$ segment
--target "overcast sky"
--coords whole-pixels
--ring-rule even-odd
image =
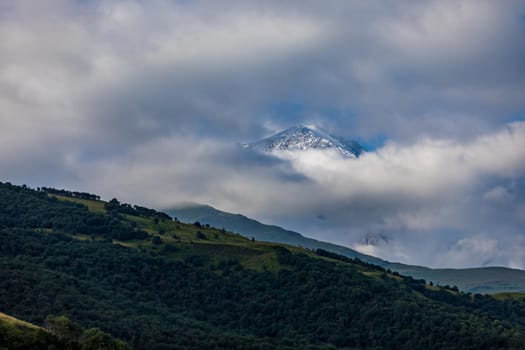
[[[306,235],[342,244],[388,259],[417,264],[454,267],[500,265],[525,268],[525,1],[444,0],[432,1],[208,1],[0,0],[0,181],[82,190],[162,209],[183,202],[200,202],[300,231]],[[342,160],[330,153],[306,152],[275,157],[240,150],[237,143],[258,140],[298,122],[312,122],[332,133],[359,140],[371,150],[358,160]],[[377,247],[363,244],[366,236],[382,237]]]

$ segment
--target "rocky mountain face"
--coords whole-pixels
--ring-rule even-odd
[[[242,145],[245,149],[254,149],[267,152],[284,151],[294,151],[316,149],[326,150],[331,149],[335,149],[343,158],[358,158],[365,150],[357,141],[351,140],[347,140],[334,136],[323,130],[313,125],[309,125],[300,123],[274,135],[256,142]]]

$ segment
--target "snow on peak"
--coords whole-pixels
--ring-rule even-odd
[[[302,123],[299,123],[291,127],[272,136],[256,142],[242,145],[243,148],[262,150],[268,152],[288,150],[293,151],[315,149],[327,150],[328,149],[335,149],[339,154],[345,158],[357,158],[365,150],[360,144],[352,140],[348,141],[334,136],[314,125]]]

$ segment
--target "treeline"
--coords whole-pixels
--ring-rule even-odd
[[[383,267],[369,263],[365,262],[358,258],[352,258],[348,257],[319,248],[313,251],[320,256],[329,258],[349,263],[360,265],[369,269],[378,271],[383,272],[388,272]]]
[[[123,203],[119,202],[116,198],[114,198],[105,204],[105,210],[112,212],[116,212],[122,214],[144,217],[149,217],[158,219],[163,220],[172,220],[171,216],[163,212],[156,211],[156,210],[136,205],[132,205],[127,203]]]
[[[141,206],[128,204],[129,203],[121,203],[118,199],[114,198],[105,204],[105,209],[109,211],[118,212],[118,213],[143,217],[150,217],[165,220],[172,220],[171,216],[163,212]],[[83,192],[72,191],[47,187],[39,187],[36,191],[41,191],[46,193],[68,197],[89,200],[100,200],[101,198],[99,195]],[[23,186],[23,188],[27,188],[27,186]]]
[[[82,204],[59,200],[54,197],[47,196],[47,192],[37,191],[24,187],[15,186],[7,183],[0,183],[0,228],[20,228],[40,230],[55,232],[65,232],[73,234],[81,234],[93,236],[100,236],[110,239],[124,240],[143,239],[148,237],[147,233],[137,228],[136,224],[124,220],[118,215],[99,214],[91,212]]]
[[[358,258],[352,258],[318,248],[320,249],[313,250],[317,255],[349,263],[360,265],[367,268],[371,270],[375,270],[384,274],[390,274],[398,277],[403,279],[406,283],[410,285],[415,289],[425,294],[434,295],[433,291],[428,289],[426,286],[427,281],[424,279],[416,279],[410,276],[401,276],[398,272],[387,269],[380,266],[365,262]],[[456,286],[448,286],[450,285],[440,286],[439,285],[435,287],[437,287],[448,290],[454,292],[459,292],[459,288]],[[470,293],[462,293],[461,295],[468,297],[473,295]],[[477,293],[475,296],[479,298],[483,295]],[[430,286],[434,286],[432,282],[430,282]]]
[[[37,190],[51,194],[69,197],[82,199],[89,200],[99,200],[102,198],[101,197],[95,194],[84,192],[71,191],[62,189],[58,189],[46,187],[41,187],[37,189]]]

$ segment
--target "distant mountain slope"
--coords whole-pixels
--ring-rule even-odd
[[[445,285],[456,285],[462,290],[474,293],[487,293],[516,292],[525,293],[525,271],[503,267],[488,267],[457,269],[433,269],[419,266],[407,265],[396,263],[388,263],[385,267],[405,275],[409,275],[415,278],[423,278],[436,284]]]
[[[343,158],[358,158],[365,149],[359,143],[353,140],[345,140],[332,135],[318,127],[300,123],[265,139],[253,143],[241,145],[245,148],[255,149],[269,152],[286,150],[291,151],[297,150],[320,149],[335,149]]]
[[[389,263],[378,258],[360,253],[352,249],[326,242],[320,241],[306,237],[296,232],[288,230],[278,226],[264,224],[240,214],[233,214],[221,211],[207,205],[190,205],[178,208],[166,210],[166,212],[184,222],[192,223],[197,221],[204,224],[208,224],[217,228],[223,228],[229,231],[238,233],[248,238],[253,238],[259,241],[282,243],[298,246],[310,249],[323,249],[352,258],[358,258],[364,261],[382,266]]]
[[[185,222],[193,222],[198,221],[215,227],[222,228],[236,232],[248,238],[254,237],[256,240],[285,243],[312,249],[323,249],[353,258],[357,258],[415,278],[431,281],[436,284],[455,286],[465,291],[477,293],[525,292],[525,271],[521,270],[502,267],[492,267],[461,269],[435,269],[398,263],[392,263],[375,257],[363,254],[349,248],[305,237],[296,232],[287,230],[277,226],[267,225],[239,214],[233,214],[221,211],[207,205],[189,205],[168,211],[170,214]]]

